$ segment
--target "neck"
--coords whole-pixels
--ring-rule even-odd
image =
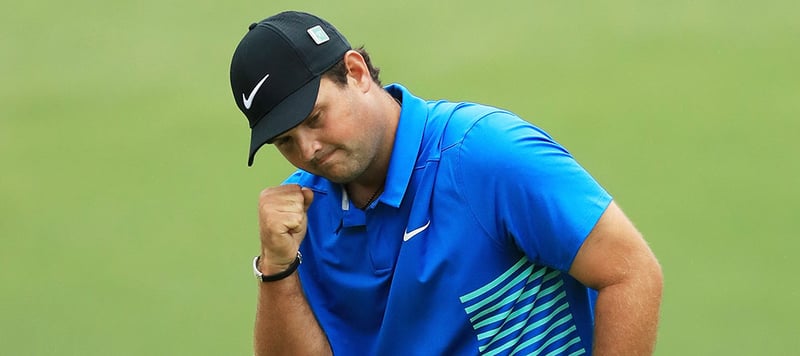
[[[386,91],[381,88],[381,95],[378,101],[378,113],[375,117],[384,122],[381,137],[376,139],[380,146],[369,168],[360,177],[353,181],[346,184],[347,191],[354,204],[364,209],[370,205],[373,201],[379,197],[384,188],[400,116],[401,106],[399,102]]]
[[[360,209],[364,210],[368,208],[377,198],[383,190],[383,189],[382,185],[381,187],[377,188],[368,199],[364,202],[360,204],[356,204],[360,207]]]

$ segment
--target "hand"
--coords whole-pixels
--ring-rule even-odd
[[[262,252],[259,269],[263,274],[273,274],[285,270],[295,260],[300,244],[305,237],[307,229],[307,211],[313,200],[313,191],[295,184],[266,188],[261,192],[259,202],[259,221],[261,246]]]

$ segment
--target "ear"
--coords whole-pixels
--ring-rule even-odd
[[[355,51],[350,49],[344,56],[344,62],[348,72],[348,82],[353,82],[353,84],[364,92],[368,92],[374,83],[372,79],[367,65],[362,55]]]

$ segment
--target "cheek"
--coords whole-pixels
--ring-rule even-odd
[[[337,112],[334,120],[331,124],[331,136],[335,135],[338,142],[346,145],[354,141],[358,142],[358,139],[362,137],[366,134],[365,130],[367,129],[364,118],[364,113],[359,106],[354,104],[351,97],[350,100],[346,101],[347,105],[342,105],[341,109]]]
[[[298,164],[302,163],[302,161],[297,153],[296,149],[289,147],[281,146],[283,147],[278,148],[279,153],[289,162],[293,165],[299,168]]]

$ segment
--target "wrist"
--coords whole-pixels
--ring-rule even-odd
[[[288,269],[295,260],[297,255],[285,262],[277,262],[276,259],[267,256],[263,251],[257,260],[256,267],[262,274],[266,275],[270,275],[282,272]]]
[[[302,262],[302,254],[298,251],[294,260],[288,264],[279,265],[262,263],[263,259],[259,256],[256,256],[253,261],[253,267],[254,273],[257,279],[263,282],[277,281],[285,278],[294,273]]]

